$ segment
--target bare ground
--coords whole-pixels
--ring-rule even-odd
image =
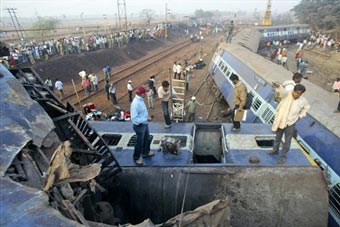
[[[175,34],[174,38],[166,41],[160,40],[149,40],[139,43],[135,43],[122,48],[110,49],[105,49],[78,55],[60,56],[45,62],[38,63],[34,67],[43,79],[49,77],[54,81],[59,77],[63,82],[66,95],[74,91],[71,80],[73,79],[78,89],[80,88],[80,79],[78,72],[85,68],[89,72],[96,72],[100,79],[103,78],[102,68],[106,65],[111,65],[113,68],[113,72],[118,70],[127,64],[131,64],[138,59],[150,54],[160,51],[161,49],[174,44],[184,37]],[[209,121],[222,122],[230,119],[221,117],[220,112],[226,110],[227,106],[224,100],[215,98],[219,93],[209,78],[207,78],[209,63],[221,39],[221,36],[211,36],[200,42],[195,43],[168,57],[158,62],[153,66],[142,71],[143,76],[134,79],[132,84],[136,86],[149,78],[150,75],[157,74],[156,79],[156,87],[158,88],[163,80],[169,80],[169,68],[171,68],[174,61],[178,61],[183,64],[185,60],[193,63],[202,58],[207,65],[205,68],[193,71],[187,96],[187,100],[195,93],[197,100],[203,105],[198,107],[196,117],[197,121],[205,122]],[[95,103],[99,110],[104,110],[109,113],[115,111],[116,107],[102,95],[95,97],[89,100]],[[150,110],[149,114],[153,116],[155,121],[163,121],[163,117],[160,105],[160,101],[155,99],[155,108]],[[119,107],[123,110],[129,110],[130,104],[126,95],[119,101]],[[122,94],[117,93],[117,99],[126,93]],[[119,85],[124,87],[127,85]]]
[[[156,87],[158,88],[163,80],[169,80],[169,68],[171,68],[174,61],[179,61],[183,63],[185,59],[192,63],[196,62],[199,58],[203,58],[207,65],[204,69],[194,70],[192,73],[187,100],[194,94],[202,105],[197,108],[196,121],[201,122],[229,122],[231,118],[222,116],[221,112],[225,112],[228,107],[223,98],[219,97],[219,91],[214,86],[209,76],[207,78],[209,63],[221,39],[221,36],[206,37],[203,42],[195,43],[168,57],[167,59],[163,59],[153,66],[143,70],[141,77],[133,81],[133,85],[137,86],[147,80],[150,75],[157,74],[156,81]],[[109,65],[113,66],[113,72],[129,64],[133,64],[136,60],[140,58],[158,51],[168,46],[173,45],[179,40],[185,38],[180,35],[174,35],[174,38],[167,41],[159,40],[150,40],[115,49],[105,49],[78,55],[60,56],[45,62],[38,63],[34,67],[43,78],[51,77],[51,79],[61,78],[65,85],[65,93],[70,94],[73,90],[71,79],[75,81],[77,87],[79,88],[80,80],[78,72],[85,68],[89,72],[96,72],[99,78],[103,78],[102,69],[105,65]],[[308,80],[331,92],[331,86],[336,77],[340,77],[340,54],[334,51],[325,53],[321,50],[316,49],[315,51],[305,51],[305,57],[309,62],[308,70],[313,71]],[[116,107],[102,95],[89,100],[96,104],[99,110],[104,110],[108,113],[115,111]],[[150,109],[149,114],[153,116],[155,121],[162,122],[163,118],[160,106],[160,101],[155,99],[155,109]],[[294,56],[296,46],[292,46],[289,50],[289,69],[293,72],[297,71]],[[124,95],[119,103],[119,107],[123,110],[129,110],[130,104],[126,95],[122,92],[117,94],[118,99]]]

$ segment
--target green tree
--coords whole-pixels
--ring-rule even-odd
[[[297,17],[301,23],[305,23],[316,29],[321,30],[327,31],[332,30],[340,30],[340,0],[302,0],[299,4],[292,9]]]
[[[35,37],[44,37],[47,33],[52,31],[55,30],[59,22],[57,19],[53,18],[46,18],[38,16],[37,21],[32,24],[32,29]]]

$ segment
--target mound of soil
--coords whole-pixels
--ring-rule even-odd
[[[101,72],[106,65],[110,65],[114,67],[120,66],[125,64],[131,60],[135,60],[146,55],[150,51],[157,49],[165,45],[163,42],[156,40],[148,40],[129,44],[129,45],[121,48],[109,49],[103,49],[95,51],[78,54],[63,56],[59,56],[51,60],[45,62],[41,62],[33,66],[33,67],[40,75],[43,79],[50,77],[54,82],[57,77],[63,81],[69,81],[71,77],[77,82],[81,82],[78,73],[85,68],[88,73],[93,72],[97,73]]]
[[[53,58],[48,61],[40,62],[34,65],[33,67],[43,79],[50,77],[53,82],[58,78],[65,82],[73,78],[76,84],[79,84],[81,80],[78,73],[84,69],[89,73],[93,72],[98,74],[102,74],[102,69],[107,65],[114,67],[118,67],[123,65],[132,60],[135,60],[145,56],[151,52],[163,47],[170,45],[183,37],[179,30],[177,31],[172,31],[171,35],[167,41],[160,39],[153,39],[149,40],[132,42],[122,48],[106,49],[102,49],[90,52],[87,52],[79,54],[75,54],[64,56],[58,56]]]

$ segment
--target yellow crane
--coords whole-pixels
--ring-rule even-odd
[[[261,25],[264,26],[270,26],[272,25],[271,20],[271,0],[268,0],[267,4],[267,8],[265,12],[264,16],[261,22]]]

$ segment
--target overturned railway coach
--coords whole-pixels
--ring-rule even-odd
[[[178,123],[170,129],[164,129],[161,123],[150,123],[150,137],[151,149],[155,152],[155,156],[146,160],[143,167],[137,167],[133,161],[132,155],[136,137],[130,122],[88,122],[70,105],[64,105],[43,84],[34,70],[26,69],[11,70],[14,76],[0,65],[1,81],[1,137],[5,138],[0,145],[1,178],[0,191],[1,196],[0,223],[5,226],[43,226],[53,224],[61,226],[75,226],[97,222],[112,223],[103,221],[103,217],[115,217],[119,224],[130,223],[137,224],[149,217],[154,223],[161,223],[176,215],[218,199],[226,200],[231,212],[225,218],[233,226],[325,226],[327,222],[328,195],[321,171],[306,155],[299,146],[292,146],[291,157],[284,165],[277,166],[275,158],[266,155],[274,135],[268,126],[261,124],[251,124],[240,133],[230,132],[231,124],[218,123],[206,124]],[[75,198],[70,197],[66,189],[49,191],[50,200],[45,192],[22,185],[24,178],[31,180],[33,175],[25,174],[27,166],[17,161],[16,156],[21,153],[26,144],[40,146],[44,136],[52,130],[55,132],[61,140],[69,139],[73,145],[84,158],[82,163],[101,163],[101,171],[95,181],[103,186],[94,196],[87,184],[72,183],[72,187],[76,186]],[[179,141],[180,152],[173,154],[159,148],[162,140],[169,137]],[[95,209],[95,212],[88,212],[91,201],[95,198],[110,204],[111,210],[99,216],[101,209]],[[41,178],[43,174],[40,168],[35,178]],[[76,210],[80,204],[84,204],[83,209]],[[55,198],[59,198],[60,204],[56,205]],[[41,154],[34,151],[30,154]],[[57,189],[63,186],[56,184]],[[66,219],[61,214],[73,220]],[[41,114],[46,123],[40,118]]]
[[[311,31],[309,25],[302,24],[300,25],[283,25],[279,26],[263,27],[259,27],[253,28],[259,31],[261,35],[261,40],[260,47],[262,47],[266,46],[267,42],[279,41],[283,41],[286,40],[291,42],[295,42],[302,41],[309,37]]]
[[[234,39],[232,44],[221,44],[215,54],[210,65],[210,72],[212,77],[229,105],[233,108],[233,92],[234,86],[229,77],[234,73],[239,75],[240,79],[247,87],[248,92],[253,96],[253,101],[246,121],[256,123],[272,124],[275,117],[275,109],[277,104],[274,100],[272,82],[281,82],[291,79],[293,74],[281,66],[274,63],[256,54],[264,37],[275,37],[267,32],[277,28],[270,28],[263,29],[250,29],[240,32]],[[339,126],[340,118],[339,114],[333,112],[340,98],[333,96],[328,92],[306,80],[301,81],[306,87],[307,90],[304,95],[311,104],[311,109],[305,118],[298,122],[296,126],[298,133],[296,140],[298,143],[320,167],[324,172],[327,179],[329,192],[329,201],[330,205],[329,212],[330,216],[329,221],[329,226],[340,226],[340,151],[339,147],[340,141],[340,130]],[[296,35],[287,33],[289,37],[284,37],[289,40],[296,40]],[[308,28],[304,28],[307,33]]]

